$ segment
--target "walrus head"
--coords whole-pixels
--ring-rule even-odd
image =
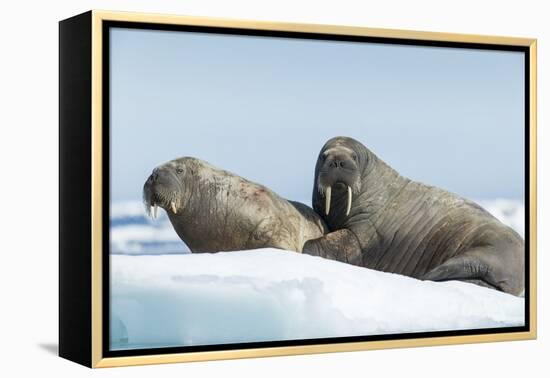
[[[155,168],[145,182],[143,189],[143,200],[148,214],[153,218],[157,218],[158,207],[162,208],[168,213],[177,214],[181,212],[188,198],[188,194],[184,185],[184,178],[186,174],[190,174],[187,162],[188,158],[181,158],[170,161]]]
[[[349,216],[354,196],[361,192],[362,176],[369,159],[367,150],[360,142],[348,137],[336,137],[331,139],[324,145],[319,154],[315,172],[314,205],[316,202],[316,194],[324,198],[322,212],[327,217],[331,212],[332,198],[335,197],[339,204],[344,202],[341,200],[345,198],[345,215]]]

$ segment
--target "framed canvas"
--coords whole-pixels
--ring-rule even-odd
[[[278,23],[100,11],[91,11],[60,22],[60,184],[59,355],[88,367],[100,367],[528,339],[536,338],[536,39],[322,25]]]

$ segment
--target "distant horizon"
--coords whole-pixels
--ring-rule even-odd
[[[281,196],[293,200],[310,200],[317,154],[326,140],[337,135],[351,136],[359,140],[402,175],[429,185],[434,185],[470,199],[524,199],[524,58],[519,52],[292,39],[114,28],[111,35],[111,198],[113,202],[140,201],[143,183],[155,166],[181,156],[193,156],[268,187]]]
[[[152,219],[146,214],[143,204],[136,200],[111,202],[110,211],[110,232],[111,254],[124,254],[128,255],[143,254],[153,255],[158,254],[170,254],[191,252],[185,244],[176,233],[169,220],[164,210],[159,211],[158,218]],[[525,236],[525,206],[523,200],[502,199],[473,199],[480,205],[502,222],[516,231],[523,237]],[[308,200],[303,202],[310,204]]]

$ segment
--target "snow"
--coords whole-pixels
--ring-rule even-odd
[[[216,344],[278,340],[303,339],[412,332],[519,326],[524,324],[524,299],[463,282],[434,282],[417,280],[406,276],[380,272],[307,255],[273,249],[210,254],[150,255],[135,256],[111,254],[111,349],[123,349]]]

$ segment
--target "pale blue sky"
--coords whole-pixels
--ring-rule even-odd
[[[111,191],[113,200],[140,200],[142,185],[154,166],[179,156],[194,156],[269,187],[284,197],[299,200],[310,200],[316,155],[326,140],[337,135],[351,136],[359,140],[405,176],[447,189],[469,198],[523,198],[524,53],[482,50],[322,41],[114,28],[111,33]]]

